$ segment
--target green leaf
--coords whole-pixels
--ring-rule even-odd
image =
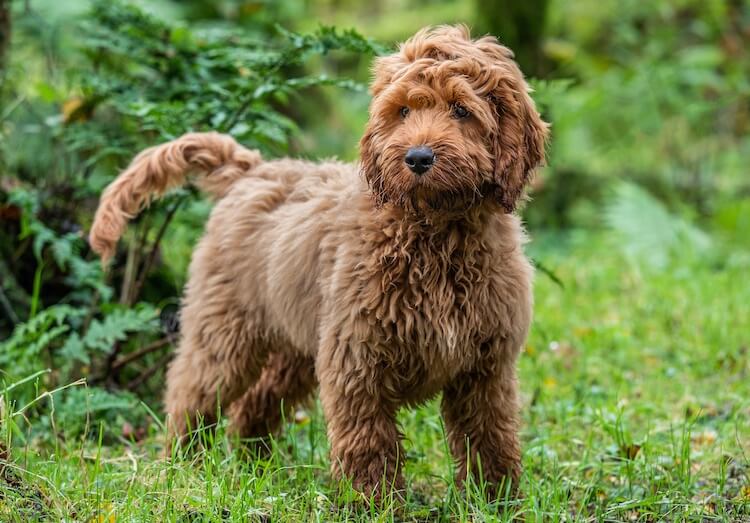
[[[101,320],[94,320],[81,340],[84,347],[89,350],[108,353],[116,341],[124,341],[130,333],[137,332],[151,333],[156,331],[158,327],[157,310],[147,305],[142,305],[134,309],[116,309],[109,313]]]

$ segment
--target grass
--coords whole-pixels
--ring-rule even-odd
[[[572,237],[562,245],[545,249],[542,240],[531,248],[564,282],[564,289],[542,274],[537,277],[535,325],[520,363],[524,400],[524,471],[521,500],[487,504],[472,486],[466,494],[456,490],[436,402],[400,416],[406,434],[408,495],[404,504],[388,502],[376,510],[354,501],[356,497],[346,485],[333,483],[329,476],[324,422],[317,406],[287,426],[268,459],[244,460],[221,433],[199,455],[167,462],[162,459],[163,439],[158,423],[153,423],[147,436],[138,443],[115,437],[119,427],[90,428],[87,438],[36,439],[25,436],[32,422],[14,414],[13,391],[6,392],[3,439],[7,463],[0,462],[0,521],[402,521],[507,521],[519,516],[529,521],[750,521],[750,282],[747,257],[736,254],[721,259],[677,258],[661,271],[627,260],[608,238],[601,234]],[[54,395],[41,398],[44,415],[53,420]]]

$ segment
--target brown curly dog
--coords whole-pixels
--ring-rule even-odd
[[[403,455],[396,415],[402,405],[415,406],[442,392],[442,411],[460,482],[470,472],[480,474],[495,490],[507,477],[514,486],[520,474],[519,409],[515,361],[526,339],[532,315],[532,268],[523,253],[524,231],[513,211],[533,171],[543,160],[548,128],[538,114],[512,53],[490,36],[472,40],[466,27],[439,27],[420,31],[391,55],[376,59],[369,124],[361,141],[360,165],[331,162],[317,163],[288,159],[263,161],[259,153],[245,149],[225,134],[195,133],[142,152],[104,192],[90,234],[91,245],[106,260],[112,256],[129,219],[155,196],[184,183],[192,172],[199,187],[217,198],[203,238],[194,252],[181,315],[181,342],[167,375],[166,408],[172,433],[183,436],[199,417],[215,421],[217,406],[227,406],[233,428],[243,437],[265,436],[279,428],[283,410],[309,397],[318,384],[330,442],[333,475],[347,477],[364,493],[377,495],[383,486],[401,488]]]

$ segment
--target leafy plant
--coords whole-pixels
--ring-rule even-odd
[[[30,97],[22,83],[13,84],[7,98],[18,101],[3,116],[6,124],[2,130],[7,169],[0,179],[0,266],[8,269],[1,288],[18,290],[17,294],[1,292],[0,333],[6,331],[10,338],[0,344],[0,368],[7,369],[4,380],[17,380],[45,368],[54,369],[41,379],[43,388],[85,377],[110,389],[138,389],[143,396],[150,397],[149,380],[161,372],[169,358],[157,354],[170,346],[170,331],[160,333],[162,306],[178,301],[184,261],[169,265],[169,258],[161,256],[162,243],[175,229],[184,244],[191,245],[207,210],[191,190],[180,190],[140,218],[125,239],[123,250],[106,274],[86,245],[85,231],[102,188],[138,150],[189,131],[216,130],[227,133],[269,155],[285,153],[297,128],[287,113],[298,92],[322,85],[361,90],[355,81],[306,72],[305,63],[334,51],[358,54],[382,52],[382,46],[353,32],[323,26],[308,35],[283,29],[244,31],[231,27],[199,29],[166,22],[124,2],[96,0],[81,23],[77,54],[66,63],[46,62],[66,69],[68,86],[49,83],[54,74],[43,74]],[[35,384],[27,383],[15,393],[26,398],[34,393]],[[20,29],[34,35],[39,30],[22,16]],[[170,242],[170,249],[180,249],[178,240]],[[96,398],[105,392],[93,389]]]
[[[544,82],[536,82],[540,102],[553,126],[548,168],[541,177],[526,215],[533,228],[595,226],[599,223],[599,212],[612,187],[622,180],[643,186],[673,212],[689,212],[706,219],[718,212],[735,213],[734,201],[750,189],[743,159],[750,150],[750,115],[747,110],[750,93],[748,78],[750,35],[747,31],[748,7],[741,2],[705,2],[690,0],[675,2],[628,2],[613,9],[595,0],[583,0],[573,3],[551,2],[545,54],[554,67]],[[559,78],[568,80],[561,90]]]
[[[43,351],[47,350],[54,342],[58,342],[61,337],[69,333],[71,329],[69,322],[82,316],[83,311],[67,305],[56,305],[45,309],[33,317],[27,322],[17,325],[11,337],[0,345],[0,365],[6,369],[11,369],[13,373],[20,377],[35,370],[43,356]],[[51,359],[47,359],[47,364],[52,364]]]

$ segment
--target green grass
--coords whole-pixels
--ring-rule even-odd
[[[162,459],[163,435],[157,423],[151,424],[150,435],[138,444],[111,437],[93,427],[85,439],[45,441],[22,437],[29,425],[22,415],[12,416],[12,391],[5,395],[4,446],[10,449],[9,461],[0,475],[0,521],[353,521],[504,521],[520,515],[528,521],[750,521],[750,282],[747,257],[736,254],[719,259],[675,259],[665,270],[648,269],[629,260],[604,235],[576,237],[552,249],[532,246],[535,254],[562,279],[563,289],[542,274],[537,277],[535,324],[520,365],[524,400],[524,473],[519,501],[486,504],[474,489],[462,494],[451,482],[452,470],[435,402],[401,415],[406,436],[408,493],[404,504],[388,502],[376,510],[357,503],[351,490],[330,480],[323,419],[318,408],[311,408],[307,417],[288,424],[269,459],[246,461],[221,434],[202,453],[168,463]],[[54,419],[51,399],[45,396],[46,415]]]

